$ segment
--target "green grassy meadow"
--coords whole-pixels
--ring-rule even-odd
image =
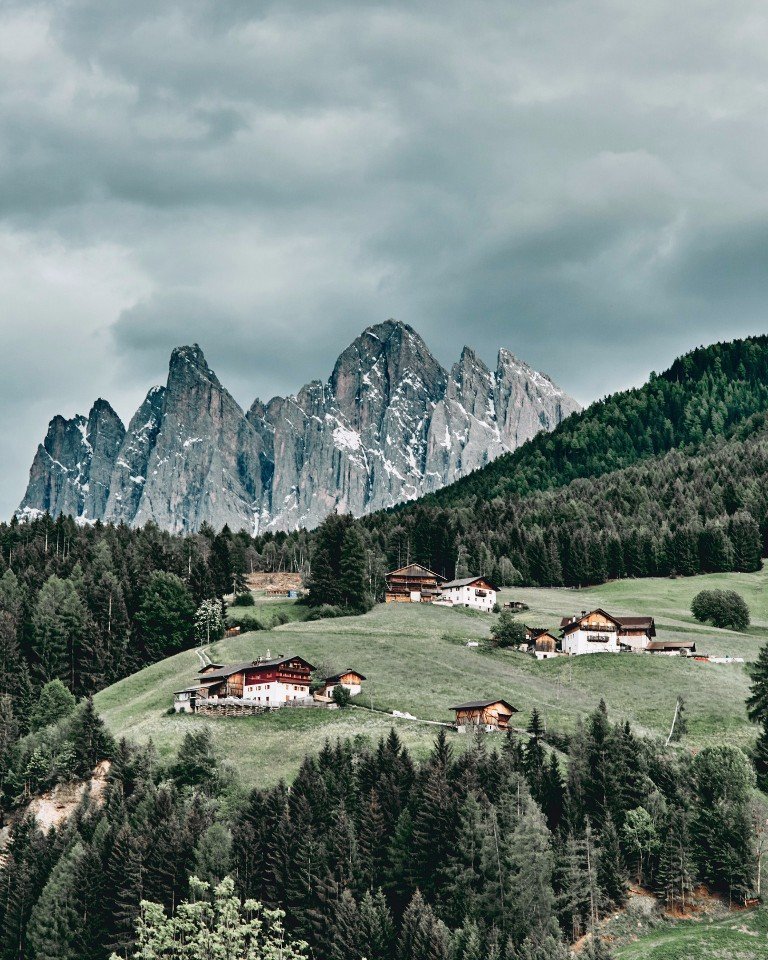
[[[613,718],[629,719],[638,731],[647,735],[666,736],[678,693],[686,698],[689,733],[685,745],[699,747],[724,740],[745,746],[755,737],[743,709],[749,681],[744,664],[716,665],[669,657],[597,655],[538,662],[524,653],[465,647],[466,640],[486,638],[494,617],[464,610],[407,604],[378,606],[365,616],[310,622],[294,619],[283,625],[222,640],[210,648],[212,658],[225,662],[266,654],[299,653],[316,665],[357,668],[368,678],[358,702],[378,710],[400,710],[428,720],[449,721],[451,704],[474,698],[503,696],[521,710],[521,726],[535,705],[551,728],[567,730],[604,696]],[[161,756],[171,756],[186,731],[202,723],[210,727],[217,748],[237,769],[245,786],[292,779],[304,754],[319,749],[326,738],[361,736],[376,739],[393,725],[418,757],[429,751],[438,728],[361,709],[339,712],[319,710],[287,710],[261,717],[218,719],[166,714],[174,691],[193,681],[199,660],[193,649],[149,667],[97,694],[96,704],[114,734],[155,743]],[[621,581],[587,589],[517,589],[504,591],[502,599],[521,599],[532,608],[520,617],[530,624],[556,628],[561,616],[601,605],[613,613],[653,613],[660,638],[692,637],[701,651],[753,658],[768,638],[768,571],[755,574],[718,575],[672,580]],[[704,587],[734,588],[744,595],[752,610],[753,625],[745,635],[697,624],[688,612],[691,598]],[[290,617],[303,618],[306,609],[287,600],[257,600],[257,607],[240,609],[264,622],[280,610]]]
[[[705,920],[681,921],[664,925],[653,932],[617,950],[617,960],[757,960],[768,957],[768,909],[762,909],[733,913],[726,918],[713,921]]]

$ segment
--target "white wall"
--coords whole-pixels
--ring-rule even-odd
[[[281,682],[274,681],[270,683],[253,684],[245,685],[243,693],[243,699],[249,699],[261,704],[278,705],[289,700],[307,699],[310,695],[308,685],[288,684]]]
[[[617,633],[603,634],[608,638],[606,642],[599,642],[589,641],[587,637],[601,634],[599,630],[585,630],[579,629],[563,637],[562,644],[563,652],[572,655],[579,655],[595,653],[616,653],[620,652]]]
[[[456,588],[442,588],[442,598],[449,600],[455,605],[462,605],[481,610],[487,612],[491,612],[496,602],[496,592],[492,590],[485,591],[486,597],[479,597],[475,595],[476,586],[465,586]]]

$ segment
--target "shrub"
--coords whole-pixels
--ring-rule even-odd
[[[691,611],[694,617],[701,622],[708,622],[719,628],[728,628],[740,631],[746,630],[750,622],[750,614],[748,606],[742,597],[734,591],[706,590],[696,594],[691,604]]]
[[[341,709],[347,708],[350,704],[352,698],[349,690],[340,683],[334,686],[332,697],[332,702],[336,704]]]
[[[491,639],[494,646],[501,647],[519,647],[521,643],[525,642],[525,628],[522,622],[514,619],[509,611],[502,611],[497,621],[491,628]]]
[[[307,618],[312,621],[324,619],[337,618],[342,617],[347,615],[347,611],[343,608],[339,606],[327,604],[314,608]]]
[[[255,600],[253,596],[250,592],[236,594],[232,603],[233,606],[244,607],[250,607],[255,606]]]

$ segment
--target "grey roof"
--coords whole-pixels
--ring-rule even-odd
[[[174,695],[185,693],[189,693],[198,692],[200,686],[194,685],[178,690],[174,691]]]
[[[479,708],[484,708],[498,703],[502,703],[515,713],[519,711],[503,698],[496,697],[488,700],[468,702],[450,707],[449,709],[455,710]]]
[[[277,666],[293,659],[301,659],[308,665],[310,669],[315,669],[306,659],[295,654],[291,654],[268,660],[251,660],[230,664],[217,670],[199,674],[202,681],[222,679],[247,669],[273,666]]]
[[[484,580],[493,589],[495,589],[488,579],[480,575],[476,576],[452,580],[442,584],[441,587],[443,589],[451,587],[458,587],[467,586],[479,580]]]

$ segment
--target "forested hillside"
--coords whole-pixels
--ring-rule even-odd
[[[727,435],[730,429],[758,412],[768,410],[768,337],[762,336],[701,347],[676,360],[668,370],[659,375],[652,374],[645,386],[612,395],[569,417],[550,434],[540,434],[511,455],[506,455],[429,498],[444,506],[462,504],[476,496],[488,499],[501,494],[524,494],[563,485],[578,477],[595,477],[677,447],[698,446],[707,439]],[[595,369],[595,381],[599,385],[600,371]]]
[[[499,495],[492,499],[471,496],[465,503],[445,506],[426,501],[406,511],[379,515],[363,521],[368,533],[384,552],[391,566],[407,556],[451,577],[455,570],[481,572],[504,585],[517,584],[545,586],[598,584],[607,579],[757,570],[768,541],[768,432],[765,415],[760,414],[750,419],[732,440],[711,440],[699,453],[677,450],[598,477],[575,480],[566,486],[525,496]]]
[[[752,826],[766,822],[765,800],[752,792],[755,777],[743,752],[729,746],[708,747],[693,758],[640,739],[624,724],[612,723],[602,703],[571,738],[565,765],[543,741],[540,717],[531,714],[528,737],[479,738],[459,752],[442,731],[428,760],[416,763],[394,733],[377,744],[342,741],[306,758],[294,784],[238,795],[230,773],[217,760],[204,729],[189,733],[171,764],[160,763],[152,748],[115,745],[92,714],[79,715],[76,729],[64,727],[60,739],[79,748],[85,766],[107,755],[114,765],[102,805],[85,802],[69,823],[44,835],[27,820],[15,825],[0,873],[0,959],[107,960],[112,950],[120,957],[210,957],[215,929],[203,954],[186,946],[206,929],[190,910],[177,912],[186,921],[173,950],[166,941],[163,953],[141,948],[163,929],[161,907],[170,912],[191,895],[205,904],[206,898],[190,875],[210,884],[232,876],[237,894],[286,911],[287,935],[309,942],[309,958],[331,960],[568,960],[570,943],[625,903],[629,879],[655,892],[668,909],[685,911],[695,884],[702,882],[737,904],[753,894],[757,877],[759,837]],[[580,954],[589,960],[608,960],[612,952],[600,941]],[[224,925],[234,939],[238,910],[233,903]],[[254,951],[252,957],[293,956],[286,952]],[[139,911],[142,897],[159,905]]]
[[[204,528],[197,536],[172,536],[149,524],[141,530],[101,525],[81,526],[68,519],[43,517],[32,522],[0,524],[0,692],[21,701],[16,712],[22,722],[28,712],[23,703],[34,689],[53,679],[62,680],[75,696],[87,695],[148,664],[192,644],[194,613],[203,600],[219,598],[243,582],[244,573],[261,560],[248,536]]]
[[[768,530],[768,489],[766,485],[766,410],[768,406],[768,338],[762,337],[695,350],[641,388],[614,395],[569,418],[551,434],[538,436],[518,450],[433,496],[357,521],[389,567],[414,559],[449,577],[478,571],[502,584],[573,585],[601,582],[607,578],[758,569]]]

